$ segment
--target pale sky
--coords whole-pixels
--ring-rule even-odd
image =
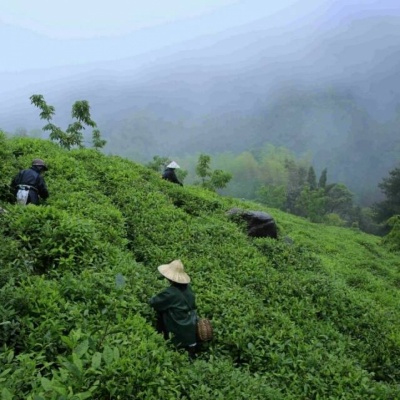
[[[125,0],[0,0],[0,104],[0,124],[6,109],[19,108],[10,100],[18,97],[26,107],[31,107],[27,100],[32,93],[69,92],[70,86],[78,87],[78,81],[121,82],[127,77],[136,82],[153,82],[156,76],[161,82],[164,73],[168,74],[176,68],[189,69],[194,76],[183,76],[197,88],[199,79],[207,75],[211,86],[235,70],[240,72],[246,68],[265,72],[256,86],[250,78],[249,91],[259,92],[282,86],[300,85],[325,86],[335,83],[344,87],[359,87],[363,97],[376,98],[380,105],[379,114],[392,100],[391,88],[398,79],[398,60],[400,37],[400,0]],[[384,98],[378,96],[379,92],[384,92]]]
[[[0,0],[0,46],[3,55],[0,59],[0,72],[15,72],[24,70],[89,64],[95,62],[127,58],[155,51],[200,37],[209,37],[244,25],[251,26],[252,22],[264,18],[268,18],[265,29],[271,30],[280,27],[302,24],[304,19],[319,18],[313,13],[318,12],[334,0],[135,0],[35,0]],[[0,77],[7,84],[8,76]],[[23,77],[17,81],[22,84]]]
[[[109,62],[106,68],[114,68],[115,61],[126,60],[136,57],[135,66],[139,67],[141,62],[148,62],[145,55],[160,57],[159,51],[179,45],[181,50],[194,46],[193,40],[204,39],[201,46],[212,46],[214,37],[233,34],[241,29],[251,33],[254,25],[268,33],[269,53],[277,63],[283,54],[296,55],[300,45],[304,48],[318,48],[326,35],[333,39],[338,35],[344,36],[351,26],[352,20],[377,15],[400,16],[400,0],[160,0],[0,0],[0,46],[2,53],[0,60],[0,88],[14,91],[16,87],[25,86],[36,80],[55,78],[49,69],[58,68],[57,75],[75,73],[72,68],[88,65],[91,69],[98,62]],[[349,63],[356,66],[371,54],[364,51],[357,60],[357,51],[352,51]],[[314,49],[309,66],[322,72],[331,70],[313,61],[321,54]],[[296,31],[295,40],[284,45],[280,44],[292,32]],[[47,70],[39,79],[39,73],[34,77],[20,71],[36,71]],[[321,57],[322,62],[328,58],[335,56],[328,52]],[[384,40],[378,45],[383,49],[388,46]],[[301,53],[299,59],[305,58]],[[219,50],[224,51],[223,45]]]
[[[0,21],[12,25],[26,28],[53,38],[66,39],[91,38],[102,36],[115,36],[127,34],[137,30],[199,16],[212,12],[222,7],[240,2],[237,0],[112,0],[63,0],[59,1],[51,0],[2,0],[0,4]]]

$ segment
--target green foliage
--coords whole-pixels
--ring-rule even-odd
[[[321,189],[312,190],[309,186],[305,186],[296,199],[294,209],[296,214],[302,216],[307,217],[313,222],[322,222],[325,212],[327,199],[325,195],[325,192]]]
[[[68,125],[67,129],[64,131],[59,127],[50,122],[55,114],[55,110],[54,106],[48,105],[44,99],[43,95],[32,95],[30,98],[32,104],[40,109],[40,118],[48,122],[43,128],[44,131],[50,131],[50,139],[58,142],[60,146],[68,150],[76,146],[79,147],[83,147],[83,131],[86,126],[94,128],[92,133],[93,147],[97,149],[103,148],[107,141],[101,139],[100,131],[96,127],[96,123],[91,119],[89,103],[85,100],[75,102],[72,106],[71,117],[77,120]]]
[[[30,98],[32,104],[39,108],[41,110],[40,113],[40,118],[44,120],[50,121],[54,115],[55,114],[55,110],[54,106],[48,105],[45,101],[43,96],[41,95],[32,95]]]
[[[353,210],[354,217],[353,220],[353,225],[365,232],[377,235],[382,235],[383,231],[383,226],[376,223],[374,210],[371,208],[362,208],[359,206],[355,206]]]
[[[8,213],[1,216],[2,221],[1,232],[7,238],[16,243],[16,249],[21,257],[15,258],[15,254],[9,254],[10,259],[4,260],[13,264],[16,269],[26,267],[35,272],[44,272],[56,268],[80,269],[82,265],[93,267],[101,263],[104,258],[105,245],[98,242],[98,234],[92,221],[84,220],[70,215],[66,212],[50,207],[39,207],[33,206],[21,207],[17,205]]]
[[[153,155],[153,160],[144,165],[148,166],[147,167],[157,172],[161,173],[162,171],[170,161],[171,160],[167,157],[163,157],[156,155],[154,157]]]
[[[0,164],[0,201],[4,201],[11,200],[11,196],[9,187],[12,178],[11,175],[13,168],[12,161],[13,163],[13,157],[12,150],[10,146],[5,133],[0,130],[0,157],[2,161]]]
[[[219,194],[245,199],[254,199],[268,206],[280,209],[306,218],[314,222],[357,227],[365,232],[382,235],[384,231],[381,226],[373,222],[370,209],[353,205],[353,193],[344,185],[340,183],[327,183],[327,168],[321,172],[318,184],[314,168],[311,164],[311,157],[307,155],[299,159],[285,148],[267,145],[250,152],[246,151],[240,154],[224,153],[213,156],[213,163],[216,167],[220,167],[232,175],[229,186],[219,190]],[[188,182],[200,184],[191,178],[190,174],[196,174],[202,178],[201,185],[207,188],[207,178],[212,172],[210,166],[211,156],[200,155],[187,157],[186,161],[187,165],[194,165],[198,156],[196,168],[189,169]],[[336,214],[339,219],[333,220],[329,214]]]
[[[212,170],[210,166],[211,160],[211,156],[202,154],[199,157],[196,168],[196,173],[201,179],[201,186],[210,190],[213,190],[225,188],[226,186],[232,178],[231,174],[218,169]]]
[[[257,199],[262,203],[274,208],[284,209],[286,201],[286,190],[285,186],[263,185],[265,186],[261,186],[257,192]]]
[[[381,183],[378,185],[381,190],[384,194],[386,198],[382,202],[375,204],[376,218],[377,222],[383,222],[387,220],[394,215],[400,214],[400,168],[395,168],[389,172],[389,177],[383,179]]]
[[[289,212],[295,213],[296,207],[296,201],[304,187],[306,183],[306,177],[307,173],[306,168],[302,165],[298,165],[292,160],[285,160],[285,167],[288,171],[287,194],[285,209]]]
[[[101,149],[102,148],[106,145],[107,141],[103,139],[101,139],[101,135],[99,130],[97,129],[93,129],[92,135],[92,139],[93,147],[97,150]]]
[[[345,185],[341,184],[333,184],[326,186],[325,191],[327,196],[326,205],[326,209],[328,213],[336,213],[345,217],[347,213],[352,210],[353,204],[353,195]]]
[[[327,168],[325,168],[321,173],[318,183],[318,187],[322,189],[325,189],[327,182]]]
[[[325,224],[335,226],[345,226],[346,224],[346,222],[342,219],[341,219],[339,215],[334,213],[329,213],[324,216],[323,221]]]
[[[166,167],[171,161],[168,157],[163,157],[156,155],[157,156],[153,156],[153,160],[145,164],[147,167],[159,173],[163,172]],[[180,168],[176,170],[175,170],[177,177],[180,182],[183,182],[187,175],[188,175],[188,171],[184,169]]]
[[[313,190],[317,189],[317,184],[315,171],[313,167],[311,165],[308,171],[307,180],[310,189]]]
[[[382,241],[386,245],[393,251],[400,251],[400,215],[394,215],[394,216],[390,218],[387,222],[387,224],[391,227],[391,231],[384,237]]]
[[[327,185],[327,169],[323,170],[317,186],[316,175],[313,166],[308,167],[308,173],[303,163],[299,163],[290,158],[283,161],[287,172],[287,178],[284,184],[279,186],[275,184],[263,185],[257,190],[257,199],[263,203],[276,208],[301,216],[308,218],[312,222],[332,224],[337,226],[346,225],[350,226],[352,222],[361,220],[364,216],[360,209],[356,214],[353,204],[353,195],[345,185],[335,183]],[[333,213],[338,217],[332,217]],[[365,223],[361,226],[365,227]]]
[[[211,176],[211,170],[210,166],[211,158],[209,155],[200,154],[196,168],[196,174],[201,178],[203,183],[205,182],[206,178]]]
[[[176,174],[178,179],[180,182],[184,182],[184,181],[188,174],[188,171],[184,169],[180,168],[176,170]]]
[[[8,213],[0,215],[0,385],[3,398],[24,399],[195,399],[357,399],[361,400],[396,399],[400,396],[400,350],[399,255],[382,246],[379,238],[353,229],[312,223],[302,218],[259,204],[221,196],[199,186],[187,185],[183,188],[163,182],[156,171],[116,156],[107,156],[92,149],[65,150],[48,141],[22,137],[3,137],[4,172],[11,175],[35,156],[44,157],[51,167],[46,176],[50,196],[46,205],[21,207],[7,204]],[[213,320],[215,339],[203,348],[194,362],[154,331],[155,316],[147,300],[166,285],[157,272],[157,266],[179,257],[191,277],[199,313]],[[265,211],[271,214],[278,223],[281,239],[251,238],[225,214],[232,207]],[[308,189],[311,197],[320,192]]]

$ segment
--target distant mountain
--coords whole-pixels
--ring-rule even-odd
[[[185,39],[186,23],[163,27],[116,39],[60,42],[21,32],[21,52],[18,56],[21,63],[34,59],[36,51],[44,56],[42,63],[51,65],[52,57],[65,66],[2,74],[0,83],[5,93],[0,101],[0,127],[10,131],[22,126],[30,129],[42,126],[38,113],[29,103],[29,95],[42,92],[48,102],[56,106],[56,124],[68,124],[71,103],[78,99],[88,99],[94,116],[108,141],[107,151],[145,160],[156,154],[167,155],[200,152],[233,151],[238,152],[268,142],[287,147],[300,154],[310,151],[318,168],[328,166],[332,179],[339,179],[360,194],[376,190],[377,183],[397,161],[400,149],[397,112],[400,102],[400,14],[391,1],[382,2],[379,10],[371,1],[365,6],[351,1],[341,8],[335,2],[312,13],[306,6],[301,16],[285,9],[267,17],[260,11],[260,18],[249,23],[218,30],[214,16],[192,21],[200,36]],[[172,38],[173,45],[163,47],[157,42],[164,29]],[[1,26],[1,36],[18,34],[14,28]],[[209,35],[203,31],[207,18],[212,28]],[[80,59],[86,51],[92,62],[85,64]],[[109,53],[114,59],[107,61],[95,61]],[[6,47],[6,53],[14,50]]]

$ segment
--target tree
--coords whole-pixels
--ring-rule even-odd
[[[390,227],[391,227],[391,231],[383,238],[382,242],[386,245],[387,245],[390,250],[395,251],[400,251],[400,215],[393,215],[387,222]]]
[[[326,210],[327,214],[335,213],[344,219],[348,219],[349,215],[351,215],[353,207],[353,194],[344,184],[336,183],[326,187],[325,191],[326,197]]]
[[[200,154],[196,167],[196,173],[201,179],[201,186],[208,189],[215,191],[217,189],[221,189],[225,187],[232,178],[232,175],[219,169],[211,170],[210,163],[212,158],[208,155]]]
[[[101,134],[99,130],[97,128],[92,130],[92,139],[93,147],[97,150],[98,150],[104,147],[107,142],[107,141],[101,138]]]
[[[389,172],[389,177],[383,179],[381,183],[377,184],[386,197],[382,202],[374,204],[374,209],[376,213],[376,220],[379,222],[385,222],[391,217],[395,215],[400,215],[400,168],[395,168]]]
[[[295,161],[291,160],[285,160],[285,167],[288,171],[287,194],[286,205],[286,209],[288,212],[295,213],[296,203],[297,199],[302,191],[305,184],[307,175],[307,171],[305,167],[301,165],[297,165]]]
[[[267,184],[260,187],[257,192],[257,200],[264,204],[271,207],[280,209],[284,210],[287,195],[286,192],[286,185],[269,185]]]
[[[200,154],[196,167],[196,174],[201,178],[203,185],[206,181],[207,177],[211,177],[211,170],[210,166],[211,158],[209,155]]]
[[[256,190],[262,184],[263,180],[259,165],[251,152],[246,151],[236,156],[230,153],[225,153],[220,156],[213,156],[213,163],[218,169],[223,165],[224,170],[231,173],[233,177],[229,185],[229,189],[226,189],[222,192],[234,197],[253,199],[256,197]]]
[[[325,189],[327,181],[327,168],[325,168],[321,173],[318,184],[318,188]]]
[[[51,121],[55,113],[55,107],[47,104],[42,95],[32,95],[30,98],[32,104],[40,109],[40,118],[48,122],[42,129],[50,132],[50,139],[58,142],[60,146],[69,150],[74,146],[83,147],[83,130],[85,129],[85,125],[94,128],[92,133],[93,147],[97,149],[103,148],[107,141],[101,139],[99,131],[95,122],[91,119],[89,102],[85,100],[77,101],[73,104],[71,113],[72,117],[75,121],[68,125],[67,129],[64,131],[59,127],[53,124]]]
[[[313,190],[317,189],[317,187],[316,174],[314,169],[313,166],[310,166],[307,176],[307,181],[310,189]]]
[[[161,169],[164,169],[165,167],[170,161],[168,157],[163,157],[156,155],[154,157],[153,155],[153,160],[144,165],[148,166],[147,167],[157,172],[161,172]]]
[[[373,208],[369,207],[362,208],[358,205],[353,207],[352,218],[351,217],[353,227],[358,227],[362,231],[379,236],[383,236],[387,232],[386,228],[376,222]]]
[[[313,222],[322,222],[325,213],[326,201],[326,197],[322,189],[315,190],[311,190],[308,186],[305,186],[299,195],[296,200],[295,207],[296,214],[309,218]]]

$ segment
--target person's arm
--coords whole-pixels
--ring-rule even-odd
[[[38,188],[38,192],[39,196],[43,199],[47,199],[49,197],[49,193],[45,182],[42,176],[39,175]]]
[[[150,306],[152,307],[157,311],[162,312],[166,310],[170,307],[172,297],[170,291],[167,289],[157,295],[152,297],[149,301]]]
[[[19,185],[20,181],[21,172],[20,172],[16,175],[15,175],[11,182],[10,186],[10,190],[13,195],[15,196],[17,192],[17,186]]]

